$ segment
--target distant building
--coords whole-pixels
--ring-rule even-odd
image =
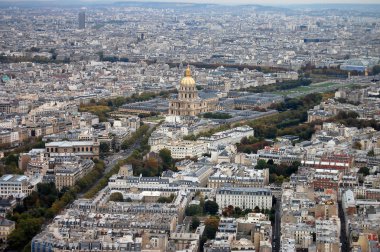
[[[82,158],[83,159],[98,159],[99,157],[99,142],[89,141],[63,141],[59,142],[54,142],[48,143],[45,145],[46,155],[50,157],[63,155],[67,155],[68,153],[72,153]]]
[[[85,12],[84,13],[83,11],[79,13],[78,18],[79,25],[79,29],[85,29],[86,25],[86,21]]]

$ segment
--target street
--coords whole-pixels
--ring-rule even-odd
[[[280,211],[281,203],[281,199],[279,198],[275,198],[277,199],[275,207],[275,219],[273,232],[272,251],[275,252],[279,252],[280,250],[280,241],[281,219],[281,209]]]

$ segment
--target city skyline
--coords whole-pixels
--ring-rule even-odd
[[[287,1],[279,0],[240,0],[236,1],[228,0],[139,0],[129,1],[107,0],[81,0],[78,2],[86,3],[104,3],[127,2],[135,2],[148,3],[152,2],[165,3],[183,3],[206,4],[210,4],[233,5],[257,5],[255,4],[264,5],[274,5],[278,6],[295,5],[321,5],[344,4],[361,4],[359,5],[368,4],[380,4],[379,0],[367,0],[363,1],[353,0],[308,0],[307,2],[300,0],[285,0]],[[54,0],[16,0],[12,1],[6,0],[0,0],[0,2],[7,3],[24,3],[31,3],[36,2],[40,3],[47,2],[45,3],[56,2],[58,1]],[[67,1],[64,3],[79,3],[76,1]]]

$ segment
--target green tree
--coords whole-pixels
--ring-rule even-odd
[[[212,216],[205,220],[205,225],[204,236],[208,239],[214,239],[215,237],[215,235],[218,229],[219,223],[219,218],[216,217],[216,216]]]
[[[243,213],[242,209],[239,207],[235,207],[234,211],[236,216],[238,217],[242,215]]]
[[[355,143],[354,141],[352,148],[355,149],[360,150],[362,147],[361,143],[357,141]]]
[[[122,202],[124,201],[122,193],[118,192],[115,192],[111,194],[109,198],[109,201]]]
[[[110,150],[109,144],[105,143],[106,142],[101,142],[99,146],[100,153],[104,154],[109,152]]]
[[[11,155],[6,156],[4,161],[5,165],[13,165],[13,164],[17,166],[18,162],[18,155],[13,154],[9,154]]]
[[[21,251],[26,244],[39,232],[44,221],[45,220],[41,217],[37,218],[34,218],[29,215],[25,215],[18,221],[17,226],[17,228],[9,235],[8,239],[9,249],[19,251]]]
[[[276,179],[276,184],[282,184],[283,183],[285,178],[284,177],[283,175],[279,175],[281,176],[277,176]]]
[[[171,155],[171,151],[168,149],[164,148],[159,151],[159,157],[161,158],[163,165],[163,169],[166,170],[171,168],[173,164],[173,160]]]
[[[248,213],[252,213],[252,209],[247,208],[247,209],[244,210],[244,215],[247,215]]]
[[[200,224],[200,221],[198,217],[194,216],[193,216],[191,220],[191,230],[195,230]]]
[[[233,206],[231,205],[230,205],[226,207],[222,210],[222,215],[225,217],[229,217],[234,215],[235,214],[235,210]]]
[[[219,208],[218,204],[214,201],[209,200],[205,202],[204,207],[204,212],[209,214],[213,215],[217,214]]]
[[[186,216],[192,216],[201,215],[203,212],[203,208],[202,210],[201,206],[197,205],[190,205],[186,207],[185,212]]]
[[[168,197],[164,197],[162,196],[158,198],[157,202],[160,203],[171,203],[173,200],[175,196],[176,195],[172,194]]]
[[[257,166],[256,164],[255,169],[262,170],[266,168],[267,168],[267,162],[264,160],[261,159],[257,161]]]
[[[374,151],[372,148],[369,152],[368,150],[367,156],[370,157],[374,157],[375,155]]]
[[[370,172],[369,169],[370,168],[365,167],[361,167],[358,172],[359,173],[363,175],[364,176],[368,176]]]
[[[374,66],[373,66],[372,70],[372,74],[375,75],[380,74],[380,65],[376,65]]]

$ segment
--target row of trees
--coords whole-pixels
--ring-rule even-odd
[[[119,160],[115,166],[109,171],[105,174],[103,176],[100,180],[87,191],[84,196],[87,198],[92,198],[101,190],[107,186],[109,178],[113,175],[118,173],[120,167],[128,163],[131,163],[131,160],[137,159],[142,160],[144,155],[149,151],[150,147],[148,144],[148,141],[151,131],[152,133],[159,124],[157,126],[149,130],[149,126],[143,125],[134,133],[130,139],[123,143],[125,148],[130,148],[133,146],[140,146],[139,148],[135,149],[131,155],[127,159]]]
[[[9,144],[0,144],[0,149],[4,150],[5,152],[5,156],[12,155],[17,155],[22,152],[27,152],[34,148],[45,148],[45,144],[42,140],[42,137],[30,137],[23,141],[24,142],[19,143],[19,146],[15,147],[13,147]],[[8,151],[6,150],[9,149]]]
[[[104,105],[93,105],[89,104],[91,105],[81,105],[79,108],[79,112],[89,112],[99,117],[99,121],[102,122],[106,122],[108,117],[108,113],[112,111],[112,108],[108,106]]]
[[[249,213],[253,212],[253,210],[251,209],[245,209],[244,211],[239,207],[235,207],[231,205],[228,206],[222,209],[222,215],[225,217],[232,217],[237,218],[245,216]],[[259,213],[260,211],[259,206],[255,207],[254,212]]]
[[[243,210],[239,207],[235,207],[231,205],[230,205],[222,209],[222,215],[225,217],[232,217],[237,218],[246,216],[249,213],[261,213],[269,215],[269,219],[272,221],[274,221],[274,210],[273,206],[271,209],[260,209],[257,205],[253,210],[251,209],[245,209]]]
[[[343,124],[347,127],[356,127],[360,129],[362,128],[371,127],[378,131],[380,130],[380,123],[373,119],[369,120],[363,120],[359,119],[358,120],[359,116],[356,112],[352,111],[340,111],[337,115],[329,120],[327,121],[330,121]]]
[[[159,97],[169,97],[171,93],[175,93],[177,91],[175,90],[167,90],[163,91],[160,91],[158,94],[153,92],[144,92],[140,94],[135,93],[128,97],[124,96],[108,99],[102,99],[98,101],[94,100],[96,99],[91,99],[89,104],[81,105],[84,106],[106,106],[116,108],[120,107],[125,104],[130,103],[146,101]]]
[[[245,91],[252,92],[254,93],[273,92],[281,90],[287,90],[296,88],[302,86],[308,86],[313,82],[309,79],[304,79],[302,78],[298,80],[283,81],[285,82],[277,83],[263,86],[249,87],[242,90]]]
[[[175,93],[177,90],[165,90],[167,91],[162,91],[157,94],[152,92],[144,92],[140,94],[134,94],[129,97],[121,96],[116,98],[106,99],[102,99],[98,101],[91,99],[89,103],[80,105],[79,110],[81,112],[90,112],[98,116],[100,121],[103,122],[107,121],[108,117],[108,113],[115,110],[125,104],[130,103],[146,101],[153,99],[157,97],[162,97],[166,98],[170,96],[171,93]]]
[[[243,144],[240,146],[241,150],[245,152],[255,152],[257,146],[250,147],[249,145],[257,144],[265,146],[263,139],[272,139],[284,135],[296,135],[300,137],[300,139],[309,139],[314,132],[314,125],[317,123],[307,124],[301,124],[307,121],[307,111],[320,103],[323,97],[321,94],[309,94],[300,98],[286,98],[283,102],[275,104],[270,107],[273,109],[277,109],[280,113],[257,119],[243,123],[228,124],[224,124],[218,127],[213,128],[206,132],[202,132],[196,135],[189,135],[183,138],[186,140],[195,140],[203,136],[208,137],[217,132],[223,131],[243,124],[251,126],[255,131],[255,135],[259,141]]]
[[[125,150],[131,148],[137,141],[142,139],[148,132],[150,128],[149,127],[148,125],[142,125],[133,133],[132,134],[129,138],[124,141],[121,146],[121,149]]]
[[[216,215],[218,212],[219,208],[218,204],[214,201],[209,200],[205,201],[202,197],[199,205],[195,205],[195,204],[187,206],[185,210],[185,214],[188,216],[201,216],[209,214],[210,215]]]
[[[297,172],[300,165],[300,162],[296,161],[289,165],[283,164],[275,164],[271,159],[267,161],[263,160],[258,160],[257,164],[254,169],[258,169],[260,170],[268,168],[269,170],[270,177],[269,178],[270,183],[276,183],[281,184],[290,177],[290,175]]]
[[[175,197],[175,196],[176,195],[172,194],[168,197],[166,197],[162,196],[158,198],[157,203],[172,203]]]
[[[56,55],[54,55],[53,53],[52,58],[50,58],[38,56],[31,57],[27,56],[9,56],[1,55],[0,53],[0,63],[14,63],[27,62],[31,62],[43,64],[52,63],[70,63],[70,59],[68,58],[63,59],[65,60],[56,60]]]
[[[98,192],[107,186],[109,178],[113,175],[118,173],[119,170],[122,165],[126,164],[126,160],[120,160],[112,169],[105,174],[101,174],[101,176],[97,177],[97,183],[95,184],[92,183],[92,187],[89,188],[84,195],[84,197],[89,199],[94,197]]]
[[[237,144],[237,148],[238,152],[248,153],[246,154],[254,153],[256,154],[258,150],[262,149],[266,146],[269,146],[270,144],[271,143],[262,138],[256,138],[252,136],[249,137],[248,138],[246,137],[242,138],[241,142]]]
[[[314,125],[310,124],[301,124],[307,121],[307,110],[322,102],[322,94],[310,94],[300,98],[287,99],[283,102],[273,105],[272,108],[277,109],[280,113],[248,122],[247,124],[255,130],[255,136],[259,138],[276,138],[277,136],[288,135],[296,135],[303,139],[310,139],[312,133],[314,133]]]

